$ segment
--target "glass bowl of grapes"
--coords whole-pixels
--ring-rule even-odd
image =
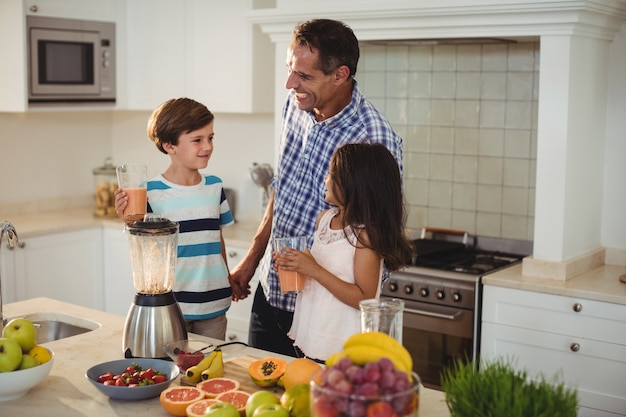
[[[311,409],[313,417],[335,416],[340,417],[362,417],[369,416],[392,417],[418,417],[420,380],[415,372],[409,374],[395,369],[391,361],[385,358],[361,366],[353,364],[350,359],[344,358],[334,365],[316,372],[311,378]]]

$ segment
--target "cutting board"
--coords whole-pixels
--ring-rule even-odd
[[[229,361],[224,364],[224,377],[239,381],[240,385],[239,389],[250,394],[260,390],[264,390],[269,391],[280,397],[284,391],[284,389],[279,387],[261,388],[254,384],[248,373],[248,368],[251,363],[262,358],[258,358],[247,355]],[[181,378],[180,385],[190,385],[185,382],[185,378]]]

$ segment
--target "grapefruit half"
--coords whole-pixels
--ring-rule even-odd
[[[241,415],[245,415],[245,410],[247,401],[250,396],[251,395],[246,392],[238,390],[231,390],[218,395],[215,399],[219,402],[226,402],[230,403],[235,406]]]
[[[160,402],[163,408],[170,414],[175,416],[184,417],[186,416],[186,408],[191,404],[197,401],[204,399],[204,392],[196,387],[178,386],[166,388],[160,395]]]
[[[204,417],[206,413],[207,408],[211,405],[218,402],[217,400],[213,399],[203,399],[190,404],[186,409],[186,417]]]
[[[236,380],[228,378],[222,377],[213,378],[199,382],[195,387],[199,389],[204,392],[206,398],[214,398],[221,394],[225,392],[239,389],[240,383]]]

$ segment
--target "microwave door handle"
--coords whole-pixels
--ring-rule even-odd
[[[461,315],[461,311],[458,311],[453,314],[443,314],[429,311],[412,309],[408,308],[404,308],[404,312],[431,317],[449,320],[454,321],[458,319]]]

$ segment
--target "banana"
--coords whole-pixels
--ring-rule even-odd
[[[220,351],[220,350],[216,349],[203,359],[196,365],[189,367],[186,372],[186,376],[189,381],[193,383],[198,383],[201,379],[201,375],[204,370],[208,369],[211,364],[215,359]]]
[[[351,359],[354,364],[359,365],[364,365],[371,362],[377,362],[382,358],[388,358],[393,364],[395,368],[408,374],[412,372],[405,362],[394,353],[382,347],[367,345],[358,345],[346,348],[342,352],[343,354]]]
[[[223,354],[221,350],[218,350],[215,359],[211,363],[209,367],[201,373],[202,380],[207,380],[212,378],[221,377],[224,375],[224,369]]]
[[[366,332],[355,334],[347,339],[343,345],[344,349],[360,346],[367,346],[381,348],[388,352],[388,355],[395,357],[404,364],[403,368],[396,368],[403,370],[409,369],[409,375],[413,366],[411,355],[405,347],[393,338],[384,333],[378,332]]]

